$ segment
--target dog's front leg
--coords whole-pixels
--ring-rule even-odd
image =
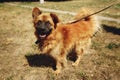
[[[42,51],[40,52],[45,53],[49,53],[53,47],[54,46],[50,44],[46,46],[42,49]]]
[[[57,75],[61,72],[62,66],[60,61],[58,60],[56,60],[56,69],[54,73]]]
[[[67,65],[67,61],[66,56],[63,57],[59,56],[56,60],[56,67],[55,74],[58,75],[61,71],[62,67],[65,67],[66,69]]]
[[[50,51],[54,49],[54,48],[57,44],[58,43],[54,40],[53,40],[46,42],[42,49],[42,53],[49,53],[52,52]]]

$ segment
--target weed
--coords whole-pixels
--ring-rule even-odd
[[[27,52],[25,56],[29,56],[34,55],[30,52]]]
[[[120,44],[117,44],[112,42],[110,43],[106,46],[106,48],[111,49],[117,48],[120,47]]]
[[[32,48],[34,49],[38,48],[38,45],[34,44],[32,44]]]
[[[81,77],[81,80],[90,80],[89,77],[90,76],[86,76],[88,75],[84,72],[82,71],[79,72],[75,75],[77,75]]]
[[[4,80],[13,80],[13,76],[9,76],[9,77]]]
[[[3,8],[4,6],[4,5],[0,3],[0,8]]]
[[[23,75],[22,77],[21,75],[20,80],[24,80]]]
[[[120,9],[120,4],[117,4],[115,7],[115,8]]]
[[[100,44],[94,41],[92,41],[92,48],[96,50],[98,50],[100,45]]]
[[[51,80],[55,80],[55,75],[50,73],[48,73],[48,79]]]

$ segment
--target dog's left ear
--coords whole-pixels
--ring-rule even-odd
[[[50,13],[50,17],[51,16],[54,23],[54,28],[58,27],[57,26],[57,23],[61,22],[60,21],[57,15],[53,13]]]
[[[42,12],[39,8],[35,7],[34,6],[32,13],[32,15],[33,19],[34,19],[42,13]]]

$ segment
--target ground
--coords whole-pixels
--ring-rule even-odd
[[[89,7],[96,11],[97,10],[102,8],[114,2],[119,2],[116,0],[85,0],[87,1],[79,0],[72,0],[74,1],[55,2],[51,2],[49,1],[44,4],[40,5],[39,2],[10,2],[11,3],[19,5],[17,6],[11,6],[7,4],[8,2],[0,3],[0,80],[119,80],[120,78],[120,23],[110,22],[106,21],[102,21],[101,24],[102,31],[99,31],[92,39],[92,45],[90,50],[84,54],[84,55],[78,67],[72,67],[71,65],[73,61],[68,60],[68,68],[64,69],[60,75],[56,76],[53,74],[54,66],[54,62],[50,57],[41,55],[39,53],[39,49],[38,51],[37,46],[34,42],[36,41],[36,39],[34,35],[34,30],[32,22],[32,18],[31,13],[32,9],[30,8],[23,8],[19,6],[21,5],[25,5],[34,7],[35,6],[45,8],[75,12],[77,12],[80,7]],[[120,4],[119,4],[99,14],[100,15],[113,18],[120,19]],[[62,14],[56,13],[60,18],[62,22],[72,20],[74,16],[66,14]]]

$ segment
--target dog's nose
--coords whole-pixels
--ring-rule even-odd
[[[41,26],[40,31],[45,31],[45,29],[46,28],[42,27]]]

